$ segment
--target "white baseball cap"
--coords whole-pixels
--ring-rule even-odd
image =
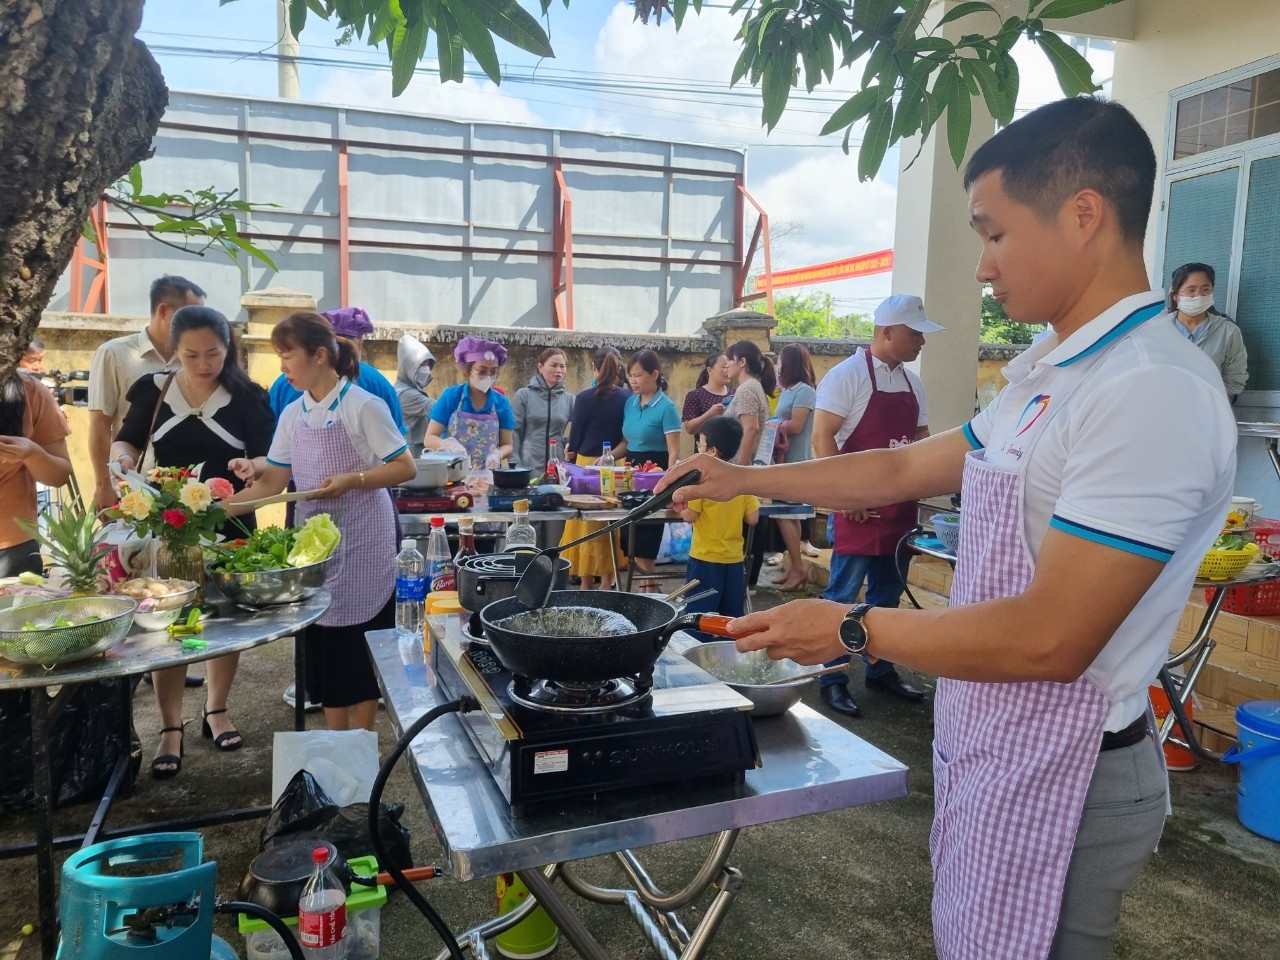
[[[931,321],[926,317],[923,301],[917,295],[891,295],[878,305],[874,312],[874,325],[881,327],[904,325],[920,333],[932,333],[944,330],[943,326]]]

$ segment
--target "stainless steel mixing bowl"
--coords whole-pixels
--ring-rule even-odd
[[[761,650],[745,654],[738,652],[733,641],[726,640],[701,643],[683,652],[683,656],[692,663],[719,679],[751,701],[754,706],[753,717],[766,717],[783,713],[800,700],[805,688],[813,682],[812,677],[785,683],[767,685],[745,682],[735,678],[748,677],[761,680],[771,680],[808,672],[817,668],[803,666],[791,660],[771,661]]]

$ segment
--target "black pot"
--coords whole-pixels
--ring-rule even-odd
[[[595,682],[621,677],[642,675],[651,670],[676,629],[693,629],[732,639],[727,627],[731,617],[696,613],[681,615],[675,606],[658,597],[609,591],[560,590],[552,592],[546,607],[574,606],[595,607],[623,615],[639,628],[633,634],[598,637],[551,637],[527,635],[497,625],[504,619],[527,610],[516,596],[489,604],[479,613],[483,630],[498,661],[508,670],[523,677],[572,682]]]
[[[513,553],[479,555],[466,558],[457,567],[457,582],[460,601],[464,608],[473,612],[479,612],[484,606],[497,600],[514,596],[516,586],[527,560],[517,568],[516,558]],[[571,562],[563,558],[557,558],[553,589],[567,588]]]
[[[531,472],[530,468],[512,467],[502,467],[493,469],[494,483],[499,489],[510,490],[523,490],[529,487],[531,480]]]
[[[252,862],[238,889],[237,898],[263,907],[280,917],[297,917],[299,899],[314,867],[312,853],[318,847],[325,847],[329,853],[329,863],[346,891],[350,893],[351,875],[347,863],[331,843],[313,838],[279,843],[260,853]]]

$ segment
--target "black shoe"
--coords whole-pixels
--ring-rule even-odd
[[[851,717],[859,717],[861,712],[859,707],[851,696],[847,685],[842,683],[829,685],[821,687],[821,695],[823,700],[829,708],[838,713]]]
[[[924,691],[917,687],[902,680],[898,672],[894,671],[885,675],[877,677],[869,676],[865,677],[865,684],[868,689],[877,690],[888,693],[909,701],[920,701],[924,699]]]

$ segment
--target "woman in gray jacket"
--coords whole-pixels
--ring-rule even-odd
[[[435,361],[434,355],[427,347],[409,333],[399,338],[397,350],[397,378],[395,386],[400,403],[410,451],[415,458],[423,452],[423,442],[434,401],[425,391],[433,376]]]
[[[573,409],[574,395],[566,390],[564,381],[567,370],[567,356],[558,348],[548,348],[539,356],[536,372],[525,387],[520,388],[513,399],[512,406],[515,421],[514,454],[519,465],[533,470],[532,481],[538,482],[549,458],[550,440],[558,441],[560,456],[564,455],[564,440]]]
[[[1247,354],[1240,329],[1232,319],[1214,309],[1214,288],[1216,279],[1214,267],[1203,263],[1191,262],[1174,269],[1170,282],[1169,315],[1176,330],[1206,353],[1218,368],[1230,401],[1234,404],[1247,383]]]

